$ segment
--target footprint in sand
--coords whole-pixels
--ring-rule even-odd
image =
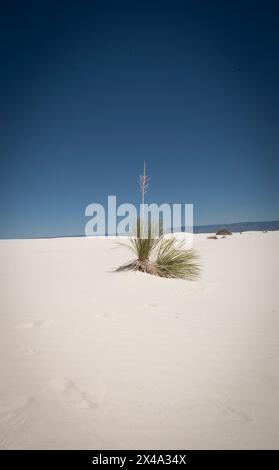
[[[23,426],[28,425],[30,422],[30,420],[26,414],[19,412],[18,413],[14,413],[13,416],[10,416],[9,423],[9,424],[12,428],[16,429]]]
[[[194,283],[195,282],[192,283],[187,285],[187,290],[174,293],[173,296],[179,300],[183,300],[187,299],[190,295],[193,295],[197,293],[199,294],[200,293],[215,294],[220,287],[221,286],[225,286],[225,283],[210,282],[204,283],[198,282]]]
[[[40,350],[32,347],[23,347],[25,348],[20,347],[22,348],[17,348],[16,351],[22,355],[31,356],[39,356],[43,353]]]
[[[16,329],[21,329],[38,328],[46,328],[50,326],[53,322],[53,320],[39,320],[37,321],[32,321],[18,324],[13,327]]]
[[[117,318],[117,320],[121,316],[119,312],[117,311],[111,310],[113,311],[108,311],[101,313],[96,314],[95,316],[96,318],[107,319],[113,318],[113,319]]]
[[[29,419],[25,412],[29,405],[34,401],[32,398],[25,396],[6,396],[0,395],[0,422],[4,423],[16,429],[24,425],[29,424]]]
[[[87,394],[80,390],[71,379],[65,378],[61,379],[56,379],[51,382],[51,386],[58,396],[59,396],[60,400],[66,404],[69,404],[78,408],[87,409],[93,409],[97,407],[97,404],[90,399]]]
[[[207,288],[204,284],[198,283],[190,283],[190,281],[188,285],[187,283],[187,289],[173,293],[173,297],[174,297],[179,300],[184,300],[188,298],[189,296],[194,294],[198,292],[198,293],[207,290]]]
[[[143,309],[156,308],[160,307],[160,305],[155,303],[148,303],[141,305],[142,310]]]
[[[246,413],[240,410],[234,408],[225,404],[217,404],[217,409],[230,418],[241,422],[246,423],[253,421],[252,417]]]
[[[109,318],[116,319],[120,318],[121,315],[120,315],[118,311],[111,311],[109,312],[105,312],[103,315],[103,317],[107,319]]]
[[[8,395],[0,395],[0,415],[4,413],[14,412],[22,409],[26,407],[27,406],[30,399],[27,396],[17,395],[12,396]]]
[[[0,438],[0,450],[7,450],[12,446],[12,442],[7,439],[8,438],[2,437],[4,438]]]
[[[26,348],[21,351],[24,353],[24,354],[33,356],[37,356],[41,355],[41,351],[35,348],[29,347],[31,348]]]

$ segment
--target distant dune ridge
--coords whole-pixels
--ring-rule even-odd
[[[233,232],[258,231],[272,231],[279,230],[279,221],[265,221],[263,222],[247,222],[229,223],[205,225],[194,225],[193,230],[194,233],[216,233],[220,228],[225,228]],[[83,237],[86,235],[83,233],[79,233],[65,234],[57,233],[49,235],[40,235],[34,236],[30,233],[31,234],[20,233],[15,236],[9,237],[0,237],[0,239],[35,239],[54,238],[77,237]],[[180,228],[174,228],[173,232],[177,233],[182,231],[185,232],[185,227]]]
[[[220,229],[225,228],[233,232],[260,231],[265,230],[272,231],[279,230],[279,221],[266,221],[262,222],[243,222],[223,224],[207,225],[194,226],[194,233],[210,233],[216,232]]]
[[[144,449],[148,448],[169,449],[230,449],[279,448],[279,309],[278,288],[279,268],[278,263],[279,231],[267,233],[253,232],[237,233],[214,241],[206,239],[210,233],[194,235],[194,247],[200,254],[201,276],[195,281],[161,278],[138,272],[114,273],[114,269],[127,260],[127,251],[109,239],[67,238],[0,241],[0,364],[1,370],[0,393],[0,449]]]

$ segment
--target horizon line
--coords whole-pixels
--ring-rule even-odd
[[[269,224],[275,224],[275,226],[268,229],[270,231],[274,231],[279,230],[279,220],[270,220],[266,221],[253,221],[235,222],[227,223],[209,224],[193,225],[193,233],[212,233],[209,231],[194,231],[200,229],[211,228],[215,228],[215,229],[220,227],[229,229],[234,232],[233,228],[246,225],[248,227],[243,227],[240,231],[260,231],[265,228],[264,225]],[[37,239],[44,239],[67,238],[84,238],[88,237],[84,234],[68,234],[68,235],[30,236],[16,236],[12,237],[0,236],[0,240],[4,240]],[[172,232],[167,233],[179,233],[182,231],[176,229],[172,229]],[[185,226],[181,227],[183,232],[185,232]],[[256,225],[262,225],[262,227],[255,227],[255,223]],[[254,225],[252,229],[251,225]],[[240,230],[235,230],[236,232]],[[250,229],[248,226],[250,225]]]

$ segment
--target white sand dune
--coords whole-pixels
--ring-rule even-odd
[[[139,273],[113,273],[112,269],[127,261],[130,255],[123,247],[114,249],[115,241],[80,238],[29,240],[0,240],[0,449],[52,449],[81,448],[94,449],[155,448],[162,449],[279,448],[279,325],[278,266],[279,232],[260,233],[250,232],[209,241],[204,234],[195,235],[195,247],[200,253],[203,271],[200,279],[196,282],[162,279]]]

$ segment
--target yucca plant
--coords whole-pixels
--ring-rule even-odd
[[[119,243],[128,248],[135,254],[135,259],[119,267],[116,271],[138,271],[168,278],[194,279],[198,275],[200,270],[197,264],[197,255],[195,251],[191,249],[186,249],[183,241],[179,241],[174,237],[164,237],[163,232],[160,227],[156,230],[157,227],[144,221],[143,217],[137,222],[134,236],[129,239],[128,243]],[[144,204],[144,198],[150,177],[146,173],[146,165],[144,161],[144,171],[139,180],[140,186],[142,204]]]
[[[131,237],[127,243],[120,244],[129,248],[134,254],[136,259],[121,266],[117,270],[118,272],[131,270],[143,272],[161,277],[187,279],[193,279],[199,275],[200,269],[197,263],[197,255],[195,251],[191,249],[186,249],[183,241],[177,241],[175,237],[167,238],[161,236],[158,238],[153,238],[152,235],[146,238],[141,238],[138,234],[134,237]]]

